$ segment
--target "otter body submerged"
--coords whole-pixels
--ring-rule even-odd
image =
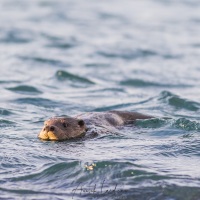
[[[133,123],[136,119],[146,119],[153,118],[152,116],[144,115],[136,112],[120,111],[109,111],[105,112],[97,112],[85,113],[78,115],[74,117],[58,117],[52,118],[44,122],[44,126],[38,136],[40,139],[47,140],[64,140],[81,137],[85,135],[87,133],[94,133],[98,134],[99,133],[116,132],[118,127],[126,125]]]

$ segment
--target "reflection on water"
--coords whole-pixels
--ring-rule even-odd
[[[152,0],[135,1],[127,0],[123,2],[118,0],[103,1],[41,0],[30,1],[20,0],[2,0],[0,4],[0,58],[1,62],[0,73],[1,98],[0,107],[0,126],[1,132],[0,145],[0,195],[1,199],[13,198],[40,199],[150,199],[197,200],[200,195],[199,169],[198,165],[200,161],[199,116],[200,101],[199,90],[200,81],[199,76],[199,63],[200,3],[196,0],[191,1],[185,0],[181,1],[167,0],[162,1]],[[156,116],[156,119],[138,120],[131,126],[121,128],[118,135],[105,134],[89,139],[81,139],[62,142],[41,141],[37,137],[45,119],[55,116],[75,115],[81,112],[103,111],[112,109],[136,111]]]

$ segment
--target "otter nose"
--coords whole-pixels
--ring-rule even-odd
[[[50,132],[48,131],[54,131],[55,129],[55,127],[53,126],[45,126],[44,131]]]

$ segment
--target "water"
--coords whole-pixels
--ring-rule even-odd
[[[200,81],[199,77],[200,71],[199,59],[200,53],[200,3],[196,0],[165,0],[161,1],[153,0],[134,1],[128,0],[91,1],[75,0],[37,0],[33,1],[17,0],[0,0],[0,82],[1,90],[0,113],[0,127],[1,131],[0,148],[0,199],[108,199],[195,200],[200,199],[200,175],[199,171],[200,155],[200,98],[199,91]],[[154,115],[158,119],[138,120],[135,127],[125,127],[119,130],[119,135],[100,135],[96,138],[91,139],[60,142],[41,141],[36,137],[45,120],[52,116],[63,115],[74,115],[83,112],[114,110],[112,109],[134,111]]]

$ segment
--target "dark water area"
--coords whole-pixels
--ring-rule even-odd
[[[200,200],[200,95],[199,91],[200,83],[200,2],[196,0],[145,0],[141,1],[121,0],[78,0],[74,1],[70,0],[0,0],[0,88],[1,92],[0,111],[0,128],[1,132],[0,145],[0,199],[103,199],[158,200]],[[134,127],[125,127],[120,129],[118,134],[103,134],[91,139],[83,139],[60,142],[40,141],[37,136],[45,120],[53,116],[74,115],[86,112],[114,110],[122,110],[135,111],[156,116],[156,119],[142,120],[137,120]]]

